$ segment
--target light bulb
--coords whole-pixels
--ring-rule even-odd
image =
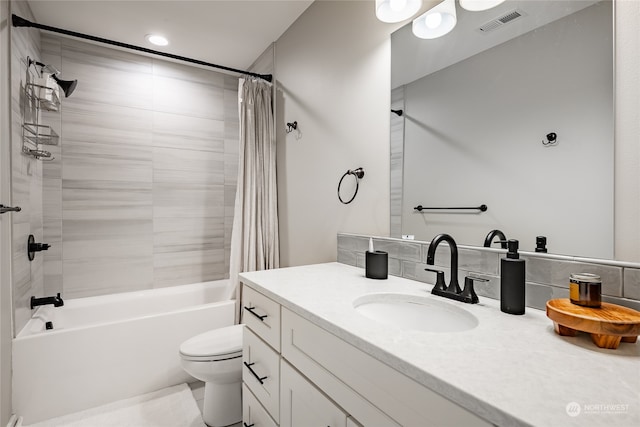
[[[407,4],[407,0],[389,0],[389,5],[390,9],[396,12],[402,11],[406,6]]]
[[[427,15],[425,18],[425,24],[428,29],[435,29],[439,27],[442,23],[443,17],[442,19],[442,14],[438,12],[434,13],[432,13]]]
[[[148,34],[147,36],[146,34],[146,39],[151,43],[155,45],[161,46],[165,46],[168,45],[168,41],[165,37],[158,35]]]

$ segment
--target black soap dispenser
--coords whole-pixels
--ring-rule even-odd
[[[518,248],[519,244],[518,240],[508,240],[508,250],[506,258],[501,259],[500,281],[501,283],[500,292],[501,311],[509,314],[520,315],[525,314],[525,260],[519,258]]]

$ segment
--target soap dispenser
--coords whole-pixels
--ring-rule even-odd
[[[500,297],[501,311],[509,314],[520,315],[525,313],[525,260],[519,258],[518,248],[519,244],[518,240],[512,239],[508,241],[508,250],[506,258],[501,258],[500,283]]]

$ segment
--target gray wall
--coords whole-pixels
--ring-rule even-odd
[[[29,30],[14,31],[13,74],[13,195],[15,202],[23,207],[22,215],[14,217],[13,266],[15,333],[21,329],[30,316],[29,298],[62,292],[63,298],[92,296],[228,278],[228,259],[237,173],[238,140],[237,77],[133,54],[66,38],[43,34],[41,50],[39,34]],[[52,126],[60,135],[61,145],[45,147],[55,155],[55,161],[43,163],[20,154],[21,136],[20,87],[26,68],[24,61],[27,55],[59,68],[63,79],[79,79],[78,87],[70,97],[62,100],[60,113],[43,113],[42,121]],[[26,258],[26,239],[31,232],[39,240],[53,246],[30,262]]]
[[[47,36],[43,38],[43,53],[47,62],[59,64],[65,78],[79,79],[78,88],[63,104],[60,120],[61,143],[57,161],[45,164],[45,238],[54,245],[45,258],[45,288],[49,294],[61,289],[66,297],[71,298],[186,284],[228,277],[228,258],[237,172],[238,138],[237,77],[63,38]]]

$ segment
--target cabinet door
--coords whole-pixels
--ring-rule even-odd
[[[277,427],[277,425],[271,418],[253,394],[244,383],[243,385],[243,426],[260,427]]]
[[[286,362],[281,360],[281,420],[281,427],[347,427],[347,415]]]

